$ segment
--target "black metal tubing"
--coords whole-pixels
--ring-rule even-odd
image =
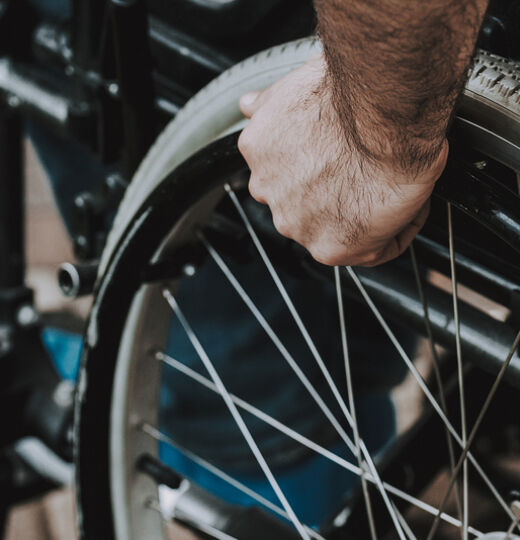
[[[487,261],[483,264],[474,260],[471,256],[467,256],[458,252],[455,256],[457,267],[457,274],[459,282],[471,287],[477,291],[486,291],[487,296],[507,307],[512,307],[512,298],[520,289],[520,279],[513,280],[513,269],[508,269],[504,273],[504,268],[498,269],[499,263],[495,260]],[[449,249],[445,246],[421,233],[414,240],[415,249],[419,260],[426,266],[448,275],[450,271]],[[472,255],[478,256],[475,249]]]
[[[415,277],[411,270],[404,269],[401,263],[391,263],[375,269],[357,268],[356,273],[382,315],[413,329],[424,336],[426,332],[422,305],[415,282]],[[480,368],[492,374],[498,373],[513,343],[518,330],[490,316],[459,299],[460,331],[462,348],[465,358]],[[437,343],[453,351],[455,346],[455,327],[451,295],[429,284],[424,279],[423,288],[428,301],[428,307],[431,327]],[[520,389],[520,357],[517,350],[505,375],[506,381]],[[311,275],[328,280],[332,279],[331,270],[308,260],[305,265]],[[348,275],[344,277],[342,290],[355,301],[364,302],[358,290]]]
[[[84,72],[94,71],[99,72],[101,68],[103,46],[105,45],[104,36],[108,19],[107,0],[72,0],[72,22],[71,45],[73,51],[74,61],[74,66]]]
[[[123,139],[123,176],[130,178],[152,143],[156,132],[154,92],[152,73],[152,65],[149,47],[149,36],[147,10],[144,0],[111,0],[111,16],[114,39],[114,44],[119,98],[121,102]]]
[[[518,330],[492,318],[485,313],[467,304],[459,299],[460,329],[462,347],[465,357],[480,368],[491,373],[497,374],[506,357]],[[360,278],[378,307],[386,316],[414,328],[421,333],[425,332],[423,311],[416,287],[413,274],[388,265],[388,268],[381,268],[377,270],[359,269]],[[455,325],[453,317],[452,296],[424,282],[425,295],[428,299],[428,304],[431,327],[435,338],[438,343],[453,351],[455,344]],[[520,389],[520,358],[517,351],[506,374],[506,379]]]
[[[310,0],[306,0],[307,9],[303,9],[302,0],[273,0],[257,3],[241,0],[225,3],[185,0],[162,2],[158,0],[72,0],[72,19],[70,27],[30,18],[31,27],[22,19],[18,25],[7,25],[9,31],[15,26],[17,35],[34,35],[25,40],[28,52],[23,54],[23,62],[29,66],[20,77],[30,94],[19,95],[20,87],[5,89],[0,101],[20,100],[23,115],[36,116],[50,129],[82,142],[97,154],[104,163],[115,163],[123,156],[124,176],[129,176],[161,128],[193,94],[229,66],[257,51],[282,42],[309,34],[313,26],[313,14]],[[63,85],[53,89],[48,88],[34,69],[33,63],[37,64],[41,71],[56,71],[64,75]],[[17,40],[7,40],[4,54],[16,76],[20,66]],[[246,31],[246,25],[256,21],[269,26],[276,23],[280,30],[259,31],[255,34]],[[206,24],[225,37],[213,39],[201,28]],[[52,98],[49,102],[62,104],[48,109],[40,97]],[[69,108],[69,112],[56,114],[66,103]],[[60,90],[68,85],[72,87],[72,94]],[[270,23],[265,16],[278,18]]]
[[[236,61],[204,41],[186,33],[184,29],[175,28],[170,24],[154,16],[149,16],[150,34],[150,47],[153,60],[155,76],[166,82],[162,84],[158,83],[157,89],[160,93],[161,87],[177,88],[185,100],[225,70],[233,65]]]
[[[520,197],[481,171],[470,169],[469,164],[463,162],[456,159],[449,159],[444,173],[437,183],[434,194],[448,201],[468,215],[486,227],[520,253]]]
[[[148,61],[143,57],[148,55],[128,26],[128,17],[119,15],[126,10],[118,6],[118,34],[105,38],[104,56],[89,70],[77,64],[77,53],[70,48],[69,31],[67,27],[45,22],[36,27],[35,42],[36,61],[21,62],[8,57],[0,58],[3,68],[0,72],[0,101],[17,103],[21,113],[45,124],[47,128],[64,136],[73,138],[99,154],[101,161],[112,162],[120,158],[122,150],[131,157],[132,168],[160,131],[161,125],[152,119],[160,111],[162,124],[168,121],[193,94],[232,64],[232,60],[154,17],[149,17],[149,42],[153,59]],[[114,50],[123,56],[119,59],[120,76],[117,82],[115,66]],[[147,18],[138,13],[131,16],[141,27]],[[115,46],[114,40],[125,39],[125,44]],[[125,140],[135,141],[128,145]]]
[[[151,0],[150,5],[152,13],[156,13],[162,18],[168,18],[175,21],[182,27],[191,28],[194,33],[201,33],[207,35],[220,35],[232,33],[240,35],[249,32],[253,25],[277,5],[281,3],[280,0],[263,0],[259,2],[251,2],[251,0],[232,0],[228,2],[217,2],[209,0]]]
[[[19,115],[5,107],[0,107],[0,255],[0,290],[11,288],[22,287],[24,282],[25,262],[24,237],[24,216],[23,143],[21,120]]]
[[[28,52],[23,54],[23,63],[30,67],[17,78],[29,92],[20,92],[21,87],[7,88],[0,95],[0,101],[19,100],[21,112],[44,122],[49,129],[73,138],[86,145],[105,163],[123,162],[122,174],[128,178],[161,128],[191,96],[226,68],[254,52],[282,42],[309,34],[313,26],[313,14],[310,1],[306,0],[307,9],[303,9],[302,0],[273,0],[257,3],[242,0],[226,3],[184,0],[162,2],[157,0],[73,0],[71,26],[54,24],[31,17],[31,28],[21,19],[16,32],[34,34],[26,40]],[[7,79],[17,76],[20,66],[17,41],[9,40],[3,52],[12,72]],[[34,68],[37,63],[40,70],[63,74],[63,84],[54,89],[48,88]],[[269,25],[276,23],[280,30],[241,34],[249,23]],[[225,37],[213,39],[201,28],[206,24]],[[49,108],[45,104],[46,98],[54,105]],[[71,85],[72,93],[61,91]],[[266,16],[278,18],[270,23]]]
[[[34,65],[24,64],[4,58],[0,58],[0,98],[12,108],[17,109],[19,113],[43,122],[55,132],[68,137],[72,137],[81,142],[90,146],[96,135],[96,121],[93,104],[83,99],[76,99],[67,79],[44,77],[45,73]]]
[[[0,55],[4,55],[8,50],[12,56],[18,58],[24,58],[30,55],[31,43],[31,36],[34,26],[37,22],[37,18],[34,10],[28,2],[12,0],[3,0],[0,4]]]

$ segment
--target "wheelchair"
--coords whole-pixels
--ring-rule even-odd
[[[102,162],[116,164],[102,192],[81,198],[75,247],[82,264],[63,266],[58,277],[66,294],[94,294],[76,391],[74,439],[80,535],[86,539],[168,539],[173,521],[202,538],[370,538],[424,538],[445,537],[516,538],[519,515],[518,474],[503,464],[517,450],[518,416],[514,404],[520,376],[518,309],[520,229],[519,178],[520,51],[516,50],[516,2],[492,4],[482,32],[477,53],[450,130],[451,158],[433,196],[431,216],[409,252],[380,268],[331,268],[316,264],[304,250],[275,232],[268,213],[247,196],[247,168],[236,147],[243,121],[237,99],[248,90],[263,89],[322,49],[313,36],[314,18],[311,3],[285,0],[251,3],[244,0],[212,1],[87,2],[76,0],[68,23],[42,21],[36,12],[22,24],[34,48],[3,59],[4,141],[20,135],[20,117],[28,116],[90,148]],[[363,342],[383,340],[422,391],[424,404],[412,426],[374,449],[365,441],[356,386],[362,378],[354,356],[356,319],[371,318]],[[318,434],[302,432],[276,418],[281,409],[298,405],[269,392],[269,377],[262,378],[255,358],[234,356],[225,377],[219,374],[214,345],[230,340],[240,346],[246,319],[268,341],[282,367],[270,377],[295,377],[328,427]],[[278,479],[318,456],[349,476],[351,487],[335,500],[320,524],[302,521]],[[165,380],[198,397],[201,409],[214,414],[213,394],[234,425],[233,433],[221,426],[196,425],[180,408],[172,430],[163,413]],[[237,446],[239,441],[248,453],[247,463],[267,479],[271,492],[259,492],[219,450]],[[21,38],[11,30],[28,12],[7,1],[3,18],[6,51]],[[404,339],[422,335],[432,367],[426,376],[419,372]],[[493,533],[481,519],[465,510],[482,496],[498,509]],[[273,404],[267,411],[240,392],[246,379],[260,382]],[[448,485],[436,503],[425,501],[422,494],[442,470],[448,473]],[[249,500],[240,505],[196,477],[199,470]],[[316,506],[326,497],[323,477],[312,484],[301,483],[297,487]],[[171,353],[173,325],[193,360],[188,363]],[[284,444],[260,444],[255,434],[280,433]],[[302,339],[296,355],[287,343],[288,333]],[[242,310],[232,323],[225,315],[236,303]],[[321,353],[335,339],[332,360]],[[105,216],[118,210],[108,233]],[[19,172],[9,189],[20,189]],[[185,442],[202,441],[195,449]],[[361,362],[370,369],[370,357]]]

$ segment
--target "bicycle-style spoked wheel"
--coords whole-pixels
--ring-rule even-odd
[[[427,537],[433,539],[440,523],[447,523],[465,539],[486,533],[470,520],[471,491],[478,483],[503,514],[499,533],[487,538],[511,538],[517,524],[503,485],[499,485],[472,446],[498,396],[518,380],[518,335],[503,308],[500,321],[459,297],[457,277],[510,311],[520,213],[514,194],[481,172],[482,167],[514,180],[520,157],[514,93],[485,92],[487,78],[503,79],[510,65],[482,56],[465,99],[455,131],[458,160],[450,166],[442,193],[449,200],[446,213],[436,212],[427,236],[419,240],[411,257],[372,271],[319,267],[292,244],[275,235],[263,211],[246,196],[247,169],[236,149],[236,135],[229,135],[194,153],[209,140],[233,127],[239,119],[235,101],[244,91],[265,86],[318,50],[316,42],[306,41],[278,48],[234,68],[193,99],[150,154],[129,191],[104,259],[105,274],[100,282],[88,330],[78,397],[78,443],[80,521],[84,538],[166,538],[165,520],[177,519],[203,535],[218,538],[419,538],[405,511],[410,505],[431,516]],[[383,344],[376,352],[395,359],[409,370],[424,394],[429,416],[380,454],[390,434],[374,433],[374,415],[388,409],[374,404],[371,386],[387,389],[400,376],[376,358],[355,356],[364,350],[374,351],[372,340]],[[434,365],[435,383],[429,384],[420,375],[411,358],[410,341],[389,320],[398,319],[409,329],[427,334],[434,358],[436,341],[454,353],[453,360]],[[513,248],[496,249],[494,243],[459,242],[451,203],[465,210]],[[446,464],[449,482],[436,505],[422,501],[420,490]],[[482,366],[494,374],[485,393],[476,397],[468,386]],[[312,512],[329,491],[327,482],[339,484],[339,491],[331,490],[330,521]],[[451,275],[451,296],[432,280],[431,269]],[[266,510],[247,514],[222,500],[243,500]],[[417,480],[403,482],[395,470],[409,465]],[[456,493],[457,507],[453,514],[445,509],[449,491]],[[367,318],[369,335],[354,335]],[[290,375],[286,394],[277,391]],[[377,369],[385,375],[373,382]],[[500,253],[500,264],[489,262]],[[300,480],[289,479],[298,470]],[[388,419],[375,427],[380,432]]]

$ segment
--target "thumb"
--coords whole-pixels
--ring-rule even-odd
[[[260,106],[260,100],[256,99],[261,95],[261,91],[253,91],[245,94],[240,98],[239,103],[239,107],[241,111],[247,118],[251,118],[252,116]]]

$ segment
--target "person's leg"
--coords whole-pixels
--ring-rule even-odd
[[[212,263],[206,263],[196,276],[185,281],[176,295],[178,302],[229,391],[242,398],[318,444],[335,450],[352,462],[357,462],[338,441],[338,436],[257,322]],[[159,426],[179,444],[228,472],[266,498],[278,503],[220,397],[165,365],[163,373],[162,404]],[[361,435],[373,454],[381,450],[395,435],[395,411],[389,392],[402,379],[407,370],[371,314],[357,304],[348,303],[348,329],[357,405],[357,414]],[[277,478],[298,515],[308,524],[317,525],[330,515],[356,482],[356,477],[321,456],[310,455],[298,444],[247,414],[245,420],[268,462],[277,473]],[[241,264],[226,260],[234,275],[245,288],[311,382],[316,387],[339,420],[342,416],[300,334],[261,263]],[[334,288],[312,280],[300,280],[282,272],[282,278],[345,400],[346,386]],[[191,461],[181,453],[165,446],[161,450],[161,458],[172,467],[212,493],[232,503],[251,504],[251,499]],[[171,356],[207,377],[207,373],[183,330],[173,318],[167,350]],[[410,333],[395,329],[408,349],[412,351],[414,339]]]
[[[306,458],[283,469],[273,469],[276,479],[299,519],[310,526],[320,526],[336,511],[351,489],[359,483],[358,477],[324,457],[310,451]],[[361,434],[373,457],[382,450],[395,433],[395,417],[393,404],[388,394],[363,395],[356,402],[359,424],[366,427]],[[258,504],[254,500],[225,481],[192,461],[179,451],[167,445],[161,445],[161,458],[181,474],[203,488],[231,504],[244,505]],[[260,469],[257,465],[257,472],[248,474],[235,473],[228,471],[231,476],[266,499],[280,507],[280,503]],[[343,443],[336,443],[329,450],[356,465],[357,460]]]

